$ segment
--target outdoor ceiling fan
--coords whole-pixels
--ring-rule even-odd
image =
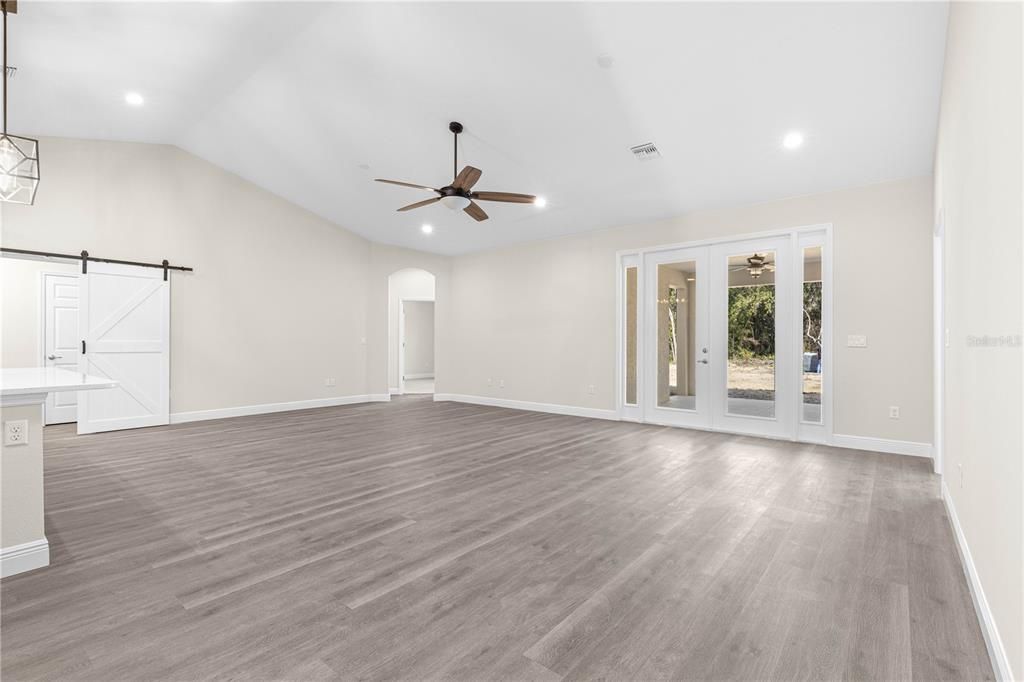
[[[438,196],[401,207],[397,211],[402,212],[440,202],[446,207],[452,210],[462,210],[478,221],[488,220],[488,215],[474,201],[488,201],[529,204],[538,202],[535,195],[503,192],[471,191],[482,175],[482,171],[471,166],[467,166],[458,172],[458,135],[464,131],[460,122],[451,122],[448,129],[453,133],[455,152],[453,168],[454,178],[450,184],[439,189],[417,184],[378,178],[374,181],[437,192]]]
[[[762,275],[764,271],[775,272],[775,266],[774,262],[769,262],[766,255],[756,253],[747,258],[747,265],[742,265],[730,268],[731,271],[747,270],[752,279],[757,279]]]

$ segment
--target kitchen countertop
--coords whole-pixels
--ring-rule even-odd
[[[118,382],[107,378],[84,374],[54,367],[32,367],[28,368],[0,368],[0,397],[9,397],[33,395],[62,391],[76,391],[112,388],[118,386]]]

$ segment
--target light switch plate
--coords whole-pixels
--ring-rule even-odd
[[[11,446],[24,445],[28,444],[28,420],[12,420],[4,423],[4,446]]]
[[[860,348],[867,347],[867,337],[864,335],[848,335],[848,339],[847,343],[848,347],[853,347]]]

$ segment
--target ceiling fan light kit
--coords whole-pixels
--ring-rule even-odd
[[[477,221],[487,220],[488,216],[475,201],[489,201],[509,203],[535,203],[542,206],[535,195],[501,192],[471,191],[482,175],[482,171],[471,166],[464,167],[460,173],[458,169],[458,136],[464,129],[461,123],[453,121],[449,125],[449,131],[454,135],[453,180],[450,184],[438,189],[429,186],[399,181],[378,178],[374,181],[435,192],[438,196],[401,207],[397,211],[402,212],[439,202],[450,210],[462,210]]]
[[[0,135],[0,201],[33,205],[40,178],[38,140],[7,134],[7,100],[9,72],[7,62],[7,23],[8,13],[17,14],[17,0],[0,0],[0,7],[3,17],[3,98],[2,131]]]
[[[450,195],[446,196],[443,196],[440,201],[442,205],[451,210],[462,210],[469,206],[471,202],[469,198],[459,195]]]

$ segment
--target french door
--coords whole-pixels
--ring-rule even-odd
[[[709,373],[710,364],[707,316],[709,296],[708,250],[704,246],[644,254],[644,296],[645,344],[643,349],[645,373],[643,410],[644,421],[679,426],[708,427],[711,405],[710,395],[711,383]]]
[[[789,237],[732,242],[711,247],[712,269],[712,303],[709,307],[712,331],[713,365],[713,424],[723,430],[779,437],[793,437],[796,381],[796,356],[783,351],[792,345],[790,320],[797,314]]]
[[[660,424],[820,442],[826,442],[830,361],[825,355],[830,335],[826,256],[827,231],[822,229],[619,255],[619,343],[619,412],[622,418]]]

